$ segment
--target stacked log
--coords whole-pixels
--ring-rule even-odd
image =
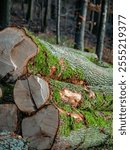
[[[29,141],[29,148],[41,150],[39,149],[50,149],[54,142],[55,137],[57,133],[59,122],[58,111],[53,105],[49,104],[49,100],[50,92],[48,82],[43,79],[36,76],[27,74],[27,69],[28,61],[35,56],[38,52],[38,47],[29,36],[27,36],[25,30],[14,27],[9,27],[4,30],[0,32],[0,86],[1,84],[0,91],[0,99],[2,100],[5,94],[4,90],[8,90],[6,88],[7,84],[11,84],[13,88],[9,89],[13,94],[12,96],[13,100],[9,102],[5,100],[0,102],[0,120],[4,120],[0,122],[0,130],[4,131],[5,130],[9,132],[13,132],[17,133],[18,130],[22,131],[21,136]],[[7,140],[6,138],[2,138],[3,142],[1,147],[5,149]],[[22,113],[24,113],[24,117],[20,118]],[[25,146],[25,149],[28,149],[28,146]]]
[[[48,65],[40,65],[50,70],[50,74],[46,76],[46,79],[33,74],[28,68],[29,60],[33,59],[37,55],[39,51],[37,44],[33,40],[30,36],[26,34],[25,30],[15,27],[9,27],[0,32],[0,121],[0,143],[0,149],[8,149],[12,146],[14,150],[16,149],[25,150],[30,149],[41,150],[54,149],[52,150],[64,149],[62,150],[68,149],[64,147],[69,145],[69,150],[70,149],[78,149],[77,146],[81,149],[85,149],[89,146],[91,147],[98,146],[102,143],[106,141],[107,137],[105,133],[97,132],[97,136],[91,139],[91,136],[86,136],[86,134],[94,136],[93,135],[97,129],[93,130],[88,130],[91,128],[87,128],[77,132],[71,136],[70,132],[70,138],[64,138],[60,140],[57,133],[60,125],[65,123],[59,118],[59,112],[78,121],[84,121],[85,125],[84,115],[80,114],[68,112],[61,109],[55,104],[53,95],[54,93],[54,86],[58,86],[57,81],[48,83],[48,78],[59,79],[61,75],[61,72],[64,72],[66,68],[64,63],[64,59],[71,64],[71,69],[75,71],[75,68],[81,68],[85,76],[85,82],[86,82],[95,87],[96,85],[103,86],[102,88],[106,91],[105,87],[109,90],[110,86],[110,95],[112,95],[112,87],[111,89],[112,81],[112,69],[104,68],[98,66],[93,63],[86,58],[86,54],[84,52],[79,58],[79,53],[71,49],[66,48],[52,45],[41,40],[41,44],[53,55],[58,58],[61,70],[58,74],[58,78],[53,78],[57,70],[53,63],[52,66],[49,66],[46,57],[48,56],[46,52],[43,54],[43,58],[45,54],[45,60]],[[77,91],[71,91],[65,88],[59,90],[60,94],[61,101],[65,105],[69,105],[75,110],[82,103],[83,93],[77,93]],[[88,92],[90,99],[96,96],[91,90],[87,90],[85,85],[84,90]],[[102,98],[101,102],[105,100],[105,95],[102,91]],[[72,140],[74,136],[77,140]],[[99,135],[101,138],[98,142]],[[84,85],[84,81],[80,82]],[[78,134],[83,132],[84,133],[80,135]]]

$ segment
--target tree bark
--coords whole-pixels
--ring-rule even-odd
[[[91,21],[90,25],[90,29],[89,29],[92,34],[92,32],[94,24],[94,19],[95,11],[91,11],[91,20],[89,21]],[[96,2],[96,0],[93,0],[93,4],[97,3]]]
[[[87,10],[87,6],[88,0],[81,0],[83,1],[77,0],[76,5],[76,11],[77,9],[76,14],[76,24],[75,39],[75,43],[74,48],[79,49],[83,51],[84,51],[84,42],[85,26],[86,20]]]
[[[11,3],[10,5],[11,1],[12,0],[1,0],[0,3],[0,29],[2,29],[8,26],[10,22],[10,9]]]
[[[28,8],[26,17],[27,21],[33,21],[33,15],[34,11],[33,13],[34,5],[35,0],[28,0]]]
[[[52,54],[53,55],[58,58],[59,62],[62,58],[63,59],[68,62],[72,70],[75,72],[76,67],[81,73],[82,71],[81,75],[82,73],[84,77],[84,79],[88,84],[89,85],[96,85],[107,86],[105,85],[111,86],[113,83],[113,77],[112,68],[107,68],[101,67],[95,64],[88,59],[86,57],[86,53],[84,52],[75,52],[75,49],[70,48],[61,46],[52,45],[46,42],[42,41],[41,41],[44,47],[45,46],[47,50],[51,52]],[[78,76],[78,72],[77,74],[77,78],[79,78]],[[41,65],[43,64],[39,64],[39,66]]]
[[[98,57],[99,60],[102,60],[103,50],[104,43],[105,33],[106,27],[107,17],[108,7],[109,1],[107,0],[103,0],[102,3],[101,12],[101,16],[99,28],[97,39],[96,53]]]
[[[57,18],[56,31],[56,43],[59,44],[60,42],[60,9],[61,5],[60,7],[61,3],[61,0],[57,0]]]
[[[48,0],[44,2],[42,2],[42,12],[41,25],[41,32],[45,32],[47,27],[48,11]],[[43,3],[45,3],[44,5],[43,7]],[[45,6],[45,10],[44,8]],[[44,11],[43,12],[43,10],[44,10]],[[44,15],[43,16],[43,14],[44,14]]]
[[[96,35],[97,35],[97,33],[99,26],[101,13],[99,10],[99,12],[95,12],[94,15],[94,19],[95,25],[93,27],[92,33]],[[101,0],[96,0],[96,5],[100,5],[101,4]]]

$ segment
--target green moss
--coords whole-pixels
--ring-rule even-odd
[[[74,77],[79,79],[82,80],[84,79],[83,71],[82,70],[77,68],[73,69],[72,68],[69,63],[65,60],[64,61],[64,69],[62,69],[62,64],[60,64],[60,61],[56,56],[52,55],[52,54],[44,44],[40,42],[40,40],[34,36],[30,33],[29,33],[35,42],[38,46],[39,48],[39,52],[35,58],[31,61],[30,62],[28,66],[29,66],[29,71],[30,69],[31,73],[36,74],[41,74],[45,76],[46,76],[50,75],[50,71],[52,66],[55,66],[56,70],[54,74],[53,73],[53,78],[57,78],[57,77],[61,80],[69,79]],[[60,74],[59,78],[58,76]]]
[[[112,100],[110,95],[109,94],[107,95],[105,103],[104,102],[104,98],[103,100],[104,95],[102,95],[102,92],[96,91],[95,91],[97,96],[96,99],[89,99],[88,94],[84,89],[83,87],[76,85],[75,85],[68,83],[57,81],[50,79],[50,84],[53,91],[53,99],[59,108],[60,108],[66,111],[66,112],[81,113],[82,113],[87,121],[89,126],[94,126],[103,127],[111,127],[112,121],[112,114],[111,109],[108,109],[108,105],[109,105],[111,100]],[[76,112],[69,104],[65,104],[61,99],[59,92],[61,90],[65,88],[67,88],[71,90],[72,91],[74,91],[82,93],[83,97],[83,101],[80,107],[76,108]],[[84,126],[84,122],[78,122],[73,118],[64,114],[61,113],[60,116],[61,120],[60,133],[62,135],[68,136],[72,130],[76,130],[79,129]]]

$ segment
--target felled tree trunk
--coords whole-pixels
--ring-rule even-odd
[[[79,76],[82,75],[84,79],[89,85],[93,85],[93,86],[97,85],[106,86],[112,86],[113,80],[113,73],[112,68],[107,68],[101,67],[95,64],[88,59],[86,55],[87,55],[86,53],[82,52],[77,52],[73,49],[65,47],[54,45],[48,43],[44,41],[41,41],[41,43],[53,56],[57,58],[59,62],[62,60],[67,61],[69,63],[69,67],[72,69],[73,75],[74,73],[76,77],[77,75],[77,78],[81,78]],[[62,72],[63,73],[67,70],[63,69]],[[78,76],[78,71],[80,75]],[[45,60],[47,61],[48,60],[49,62],[49,59]],[[66,69],[68,68],[66,67],[65,67]],[[69,76],[68,77],[69,79]]]

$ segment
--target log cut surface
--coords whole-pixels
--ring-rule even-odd
[[[26,80],[18,80],[15,85],[14,90],[14,99],[16,104],[21,111],[29,113],[33,112],[37,110],[43,106],[45,104],[49,97],[49,88],[48,83],[44,80],[36,76],[32,76],[32,74],[30,77],[25,79]]]
[[[0,105],[0,121],[1,119],[0,124],[0,130],[5,130],[13,132],[17,130],[17,123],[18,119],[17,114],[17,109],[16,105],[12,104],[2,104],[4,105]]]
[[[28,138],[30,142],[30,147],[39,150],[45,150],[50,149],[52,145],[57,132],[58,127],[59,123],[58,111],[54,106],[50,105],[48,105],[48,106],[41,109],[41,110],[31,117],[30,117],[23,119],[22,124],[22,131],[23,137]]]
[[[30,37],[26,35],[25,31],[22,29],[17,28],[13,27],[10,27],[0,32],[0,70],[3,70],[1,71],[0,72],[0,79],[8,75],[9,76],[7,79],[11,76],[13,76],[13,79],[9,79],[11,80],[15,79],[20,76],[26,73],[26,66],[28,61],[37,54],[38,50],[37,46]]]

